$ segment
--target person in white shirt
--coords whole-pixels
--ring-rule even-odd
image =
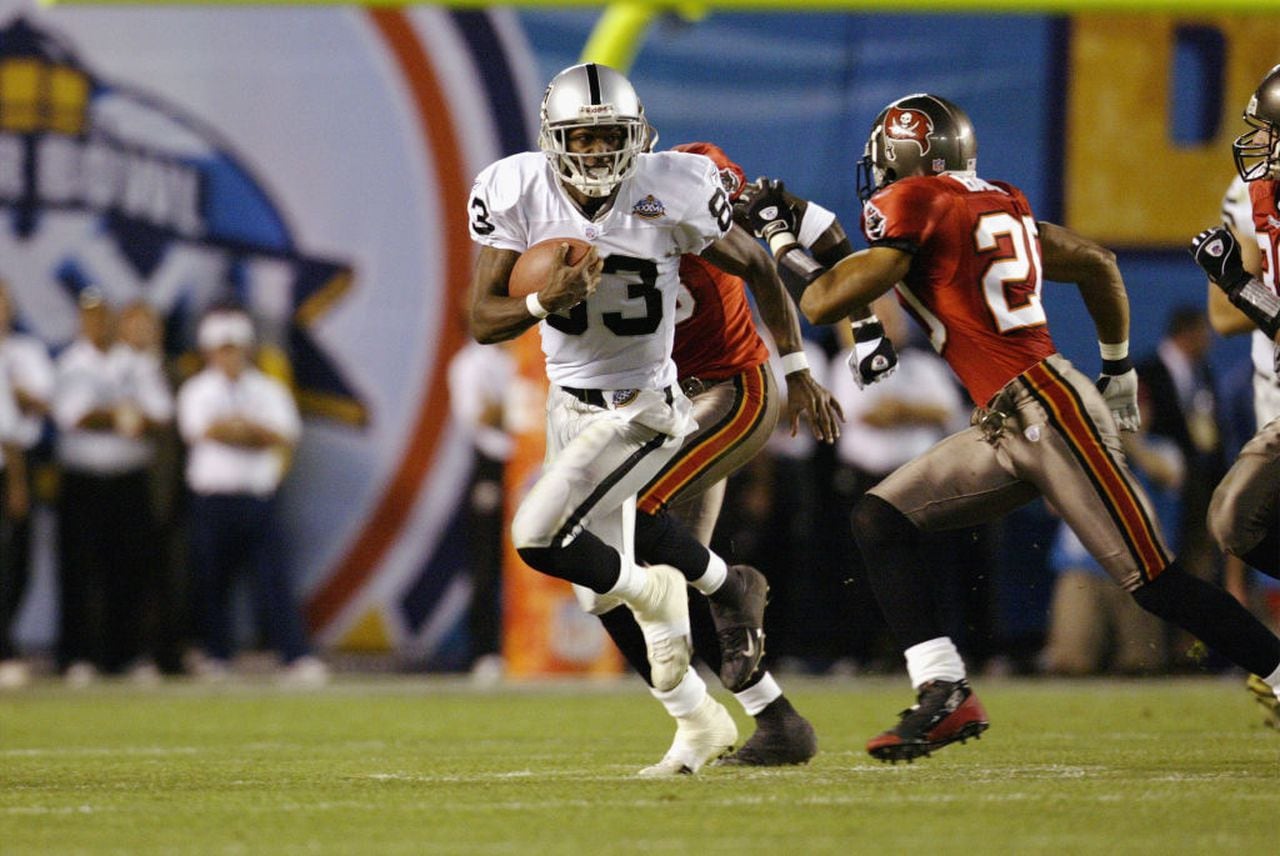
[[[32,469],[31,453],[40,440],[54,384],[53,363],[43,342],[13,329],[14,307],[7,284],[0,280],[0,385],[8,386],[9,392],[0,392],[0,406],[7,410],[13,405],[11,431],[6,435],[12,446],[1,460],[12,460],[12,464],[5,463],[5,500],[0,508],[1,542],[5,547],[0,556],[0,688],[23,686],[29,680],[27,664],[20,659],[11,634],[30,578],[30,476]]]
[[[292,587],[278,529],[276,496],[301,430],[300,416],[286,385],[256,369],[250,360],[255,336],[250,316],[236,308],[219,308],[207,313],[198,327],[197,340],[207,366],[179,387],[177,410],[179,431],[188,448],[186,482],[190,492],[189,548],[206,660],[200,666],[201,675],[215,679],[227,675],[234,652],[232,593],[236,572],[244,565],[254,574],[255,614],[266,619],[266,639],[284,663],[283,681],[308,686],[326,683],[328,667],[310,652],[300,607]]]
[[[162,376],[139,370],[136,358],[115,342],[114,313],[96,290],[86,289],[80,296],[80,336],[59,356],[52,416],[58,432],[56,456],[61,469],[58,510],[61,633],[58,646],[58,665],[70,683],[80,684],[92,679],[99,670],[115,674],[141,662],[141,607],[148,584],[154,531],[149,467],[154,453],[152,432],[172,419],[172,396]]]
[[[500,679],[505,668],[502,652],[502,537],[505,524],[504,479],[506,464],[513,451],[515,440],[508,428],[508,401],[518,374],[515,359],[506,344],[484,345],[471,341],[456,353],[448,367],[448,381],[451,414],[458,427],[470,438],[473,454],[466,513],[467,554],[472,587],[468,616],[472,676],[482,683]]]

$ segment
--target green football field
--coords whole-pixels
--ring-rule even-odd
[[[909,701],[904,679],[785,680],[791,698],[818,728],[821,752],[808,766],[777,769],[706,768],[699,776],[657,781],[637,779],[634,771],[661,756],[670,738],[669,721],[636,681],[534,684],[485,690],[442,679],[345,677],[323,692],[289,692],[258,681],[217,688],[177,684],[149,690],[114,685],[74,692],[52,683],[0,696],[0,854],[352,853],[581,854],[642,853],[1044,854],[1259,854],[1280,852],[1280,734],[1266,728],[1238,679],[1043,681],[984,679],[976,683],[993,723],[983,740],[946,748],[932,758],[894,767],[874,762],[860,747]],[[734,708],[745,737],[752,723]]]

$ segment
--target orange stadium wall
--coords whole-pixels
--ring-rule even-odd
[[[1067,130],[1064,184],[1065,223],[1111,246],[1181,246],[1204,226],[1220,204],[1222,193],[1234,173],[1228,147],[1243,128],[1238,117],[1263,72],[1280,60],[1280,16],[1204,16],[1081,14],[1070,18]],[[1171,91],[1175,30],[1196,25],[1218,32],[1224,40],[1223,94],[1217,133],[1202,141],[1178,146],[1169,137],[1171,102],[1184,94]]]

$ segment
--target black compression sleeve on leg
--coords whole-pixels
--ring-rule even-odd
[[[695,538],[691,532],[666,512],[655,515],[637,511],[635,527],[635,547],[637,560],[646,564],[664,564],[674,566],[691,582],[705,574],[710,561],[710,551]]]
[[[879,497],[868,494],[857,503],[852,516],[853,530],[877,601],[900,647],[904,650],[916,644],[945,635],[935,600],[934,580],[920,557],[920,530],[897,509]]]
[[[517,552],[526,564],[543,573],[587,587],[600,594],[606,593],[618,583],[621,567],[621,559],[618,552],[589,531],[582,531],[568,546],[539,548],[535,547],[517,548]]]
[[[1270,675],[1280,664],[1280,641],[1243,606],[1225,591],[1186,572],[1176,565],[1172,565],[1153,581],[1133,591],[1133,597],[1142,608],[1190,632],[1211,648],[1246,670],[1259,675]]]

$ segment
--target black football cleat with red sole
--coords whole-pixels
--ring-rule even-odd
[[[895,763],[900,760],[912,761],[954,742],[964,743],[970,738],[977,739],[989,726],[987,714],[966,680],[954,681],[930,681],[919,687],[916,705],[902,712],[897,726],[867,741],[867,752],[879,760]]]

